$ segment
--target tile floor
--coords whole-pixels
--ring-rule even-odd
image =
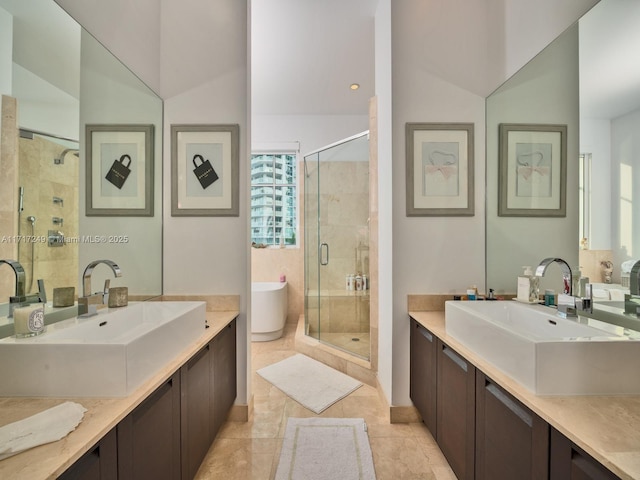
[[[252,347],[252,377],[254,397],[254,412],[251,422],[225,422],[196,475],[196,480],[264,480],[275,478],[287,417],[310,417],[316,415],[286,395],[256,374],[256,370],[295,354],[294,346],[295,326],[288,324],[281,339],[270,342],[253,342]],[[422,423],[406,424],[391,424],[387,421],[382,403],[375,388],[364,385],[351,394],[324,411],[320,416],[327,417],[351,417],[364,418],[367,423],[377,480],[455,480],[456,478],[431,435]]]
[[[321,333],[321,340],[325,343],[335,346],[341,349],[369,360],[370,354],[370,333],[342,333]]]

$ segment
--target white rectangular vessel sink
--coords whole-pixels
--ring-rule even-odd
[[[205,330],[206,315],[204,302],[142,302],[115,309],[100,309],[97,315],[86,318],[73,318],[48,326],[45,332],[39,336],[23,339],[12,337],[0,339],[0,396],[120,397],[128,395],[203,334]]]
[[[640,376],[637,372],[640,364],[640,341],[637,333],[617,326],[580,317],[580,321],[558,317],[554,308],[536,305],[527,305],[512,301],[448,301],[445,305],[445,327],[448,334],[524,386],[533,393],[541,395],[595,395],[640,394]]]

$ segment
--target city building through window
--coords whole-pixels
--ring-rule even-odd
[[[296,245],[297,213],[296,209],[297,199],[296,153],[254,153],[251,157],[251,231],[252,243],[265,245]]]

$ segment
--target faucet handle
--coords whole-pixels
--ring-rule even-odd
[[[106,279],[104,285],[103,291],[102,293],[106,295],[109,293],[110,283],[110,279]]]
[[[39,279],[37,280],[38,286],[38,297],[40,302],[45,303],[47,302],[45,285],[44,284],[44,279]]]

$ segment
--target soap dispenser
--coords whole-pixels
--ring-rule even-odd
[[[523,266],[524,271],[522,275],[518,277],[517,290],[517,300],[526,303],[538,303],[539,299],[539,278],[533,274],[532,268],[529,266]]]

